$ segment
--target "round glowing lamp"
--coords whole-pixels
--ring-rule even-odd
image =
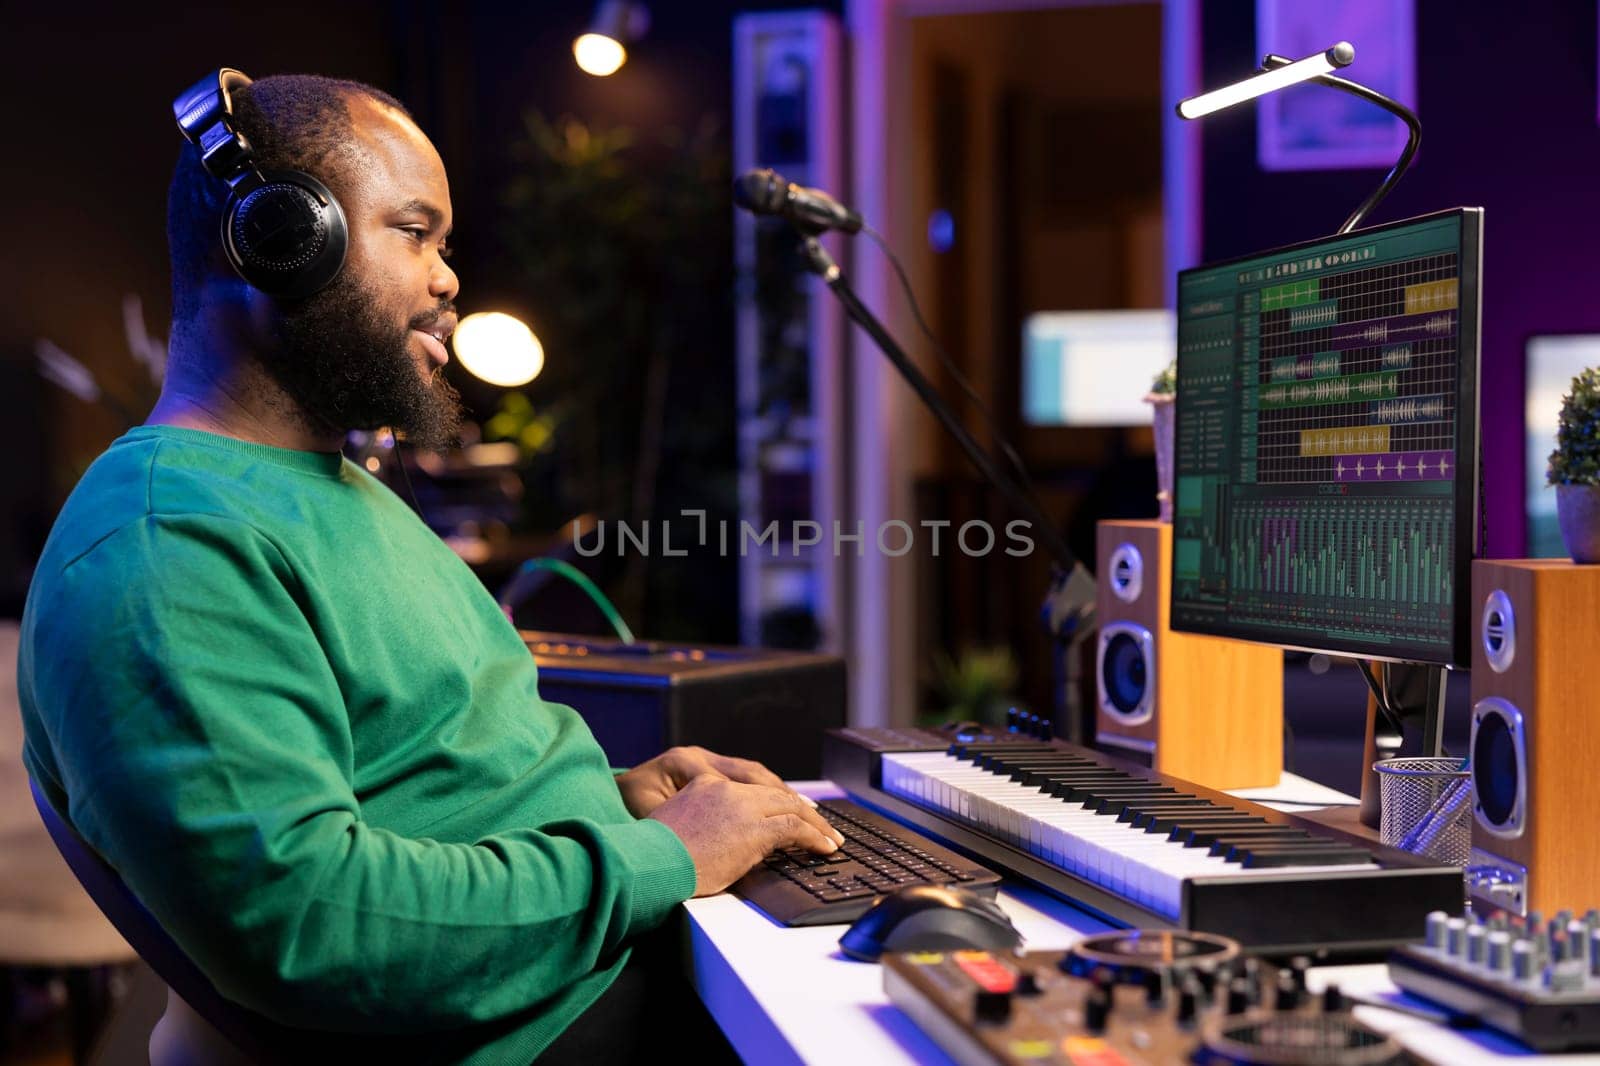
[[[580,69],[593,76],[604,77],[614,73],[626,62],[627,54],[621,42],[612,37],[593,32],[583,34],[575,39],[572,47],[575,59]]]
[[[500,312],[479,312],[462,317],[452,337],[452,346],[461,365],[478,378],[496,386],[513,387],[525,384],[540,374],[544,364],[544,351],[541,343],[528,326],[514,316]]]

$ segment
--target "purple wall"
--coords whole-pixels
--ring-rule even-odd
[[[1483,557],[1515,557],[1524,550],[1522,427],[1524,342],[1533,333],[1600,331],[1600,128],[1596,121],[1597,5],[1594,0],[1565,0],[1538,5],[1538,13],[1493,0],[1423,0],[1417,4],[1418,104],[1424,139],[1414,167],[1369,220],[1381,223],[1454,206],[1485,207],[1482,385],[1482,434],[1487,514]],[[1257,168],[1255,113],[1249,105],[1203,119],[1203,259],[1218,259],[1331,233],[1381,178],[1382,170],[1270,173]],[[1259,61],[1252,3],[1213,0],[1204,5],[1202,82],[1209,88],[1246,76]],[[1361,41],[1354,41],[1358,57],[1347,74],[1361,81]]]

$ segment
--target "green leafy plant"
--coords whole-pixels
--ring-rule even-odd
[[[560,423],[556,416],[548,412],[536,410],[528,396],[523,392],[511,391],[503,396],[495,413],[484,422],[483,430],[486,440],[507,440],[516,443],[522,458],[526,460],[551,450],[555,433]]]
[[[1154,378],[1150,390],[1150,396],[1174,396],[1176,391],[1176,364],[1175,359]]]
[[[1600,485],[1600,368],[1589,368],[1573,378],[1570,392],[1564,397],[1559,419],[1557,447],[1550,455],[1547,480],[1550,485]]]
[[[1011,649],[1002,646],[966,648],[956,659],[942,652],[934,656],[932,682],[933,706],[923,716],[924,723],[971,720],[991,725],[1004,725],[1007,709],[1020,706],[1014,694],[1020,673],[1019,666]]]

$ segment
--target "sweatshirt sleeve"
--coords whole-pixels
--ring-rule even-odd
[[[574,980],[611,961],[629,934],[655,925],[694,889],[694,868],[682,841],[662,822],[601,824],[582,819],[532,826],[462,844],[407,838],[365,823],[353,787],[353,745],[341,691],[318,643],[297,578],[273,544],[234,519],[201,516],[150,516],[118,531],[68,566],[58,582],[59,598],[35,625],[30,697],[47,723],[69,818],[225,996],[285,1024],[393,1032],[434,1030],[504,1017],[557,995]],[[126,582],[128,573],[160,574],[159,582]]]

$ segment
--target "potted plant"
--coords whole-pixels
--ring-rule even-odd
[[[1174,424],[1176,389],[1176,365],[1175,361],[1155,377],[1145,401],[1152,405],[1156,463],[1157,467],[1159,519],[1167,524],[1172,521],[1173,494]]]
[[[1589,368],[1573,378],[1570,392],[1562,400],[1556,449],[1550,455],[1547,482],[1557,488],[1557,515],[1564,543],[1574,561],[1581,564],[1600,563],[1600,368]]]

